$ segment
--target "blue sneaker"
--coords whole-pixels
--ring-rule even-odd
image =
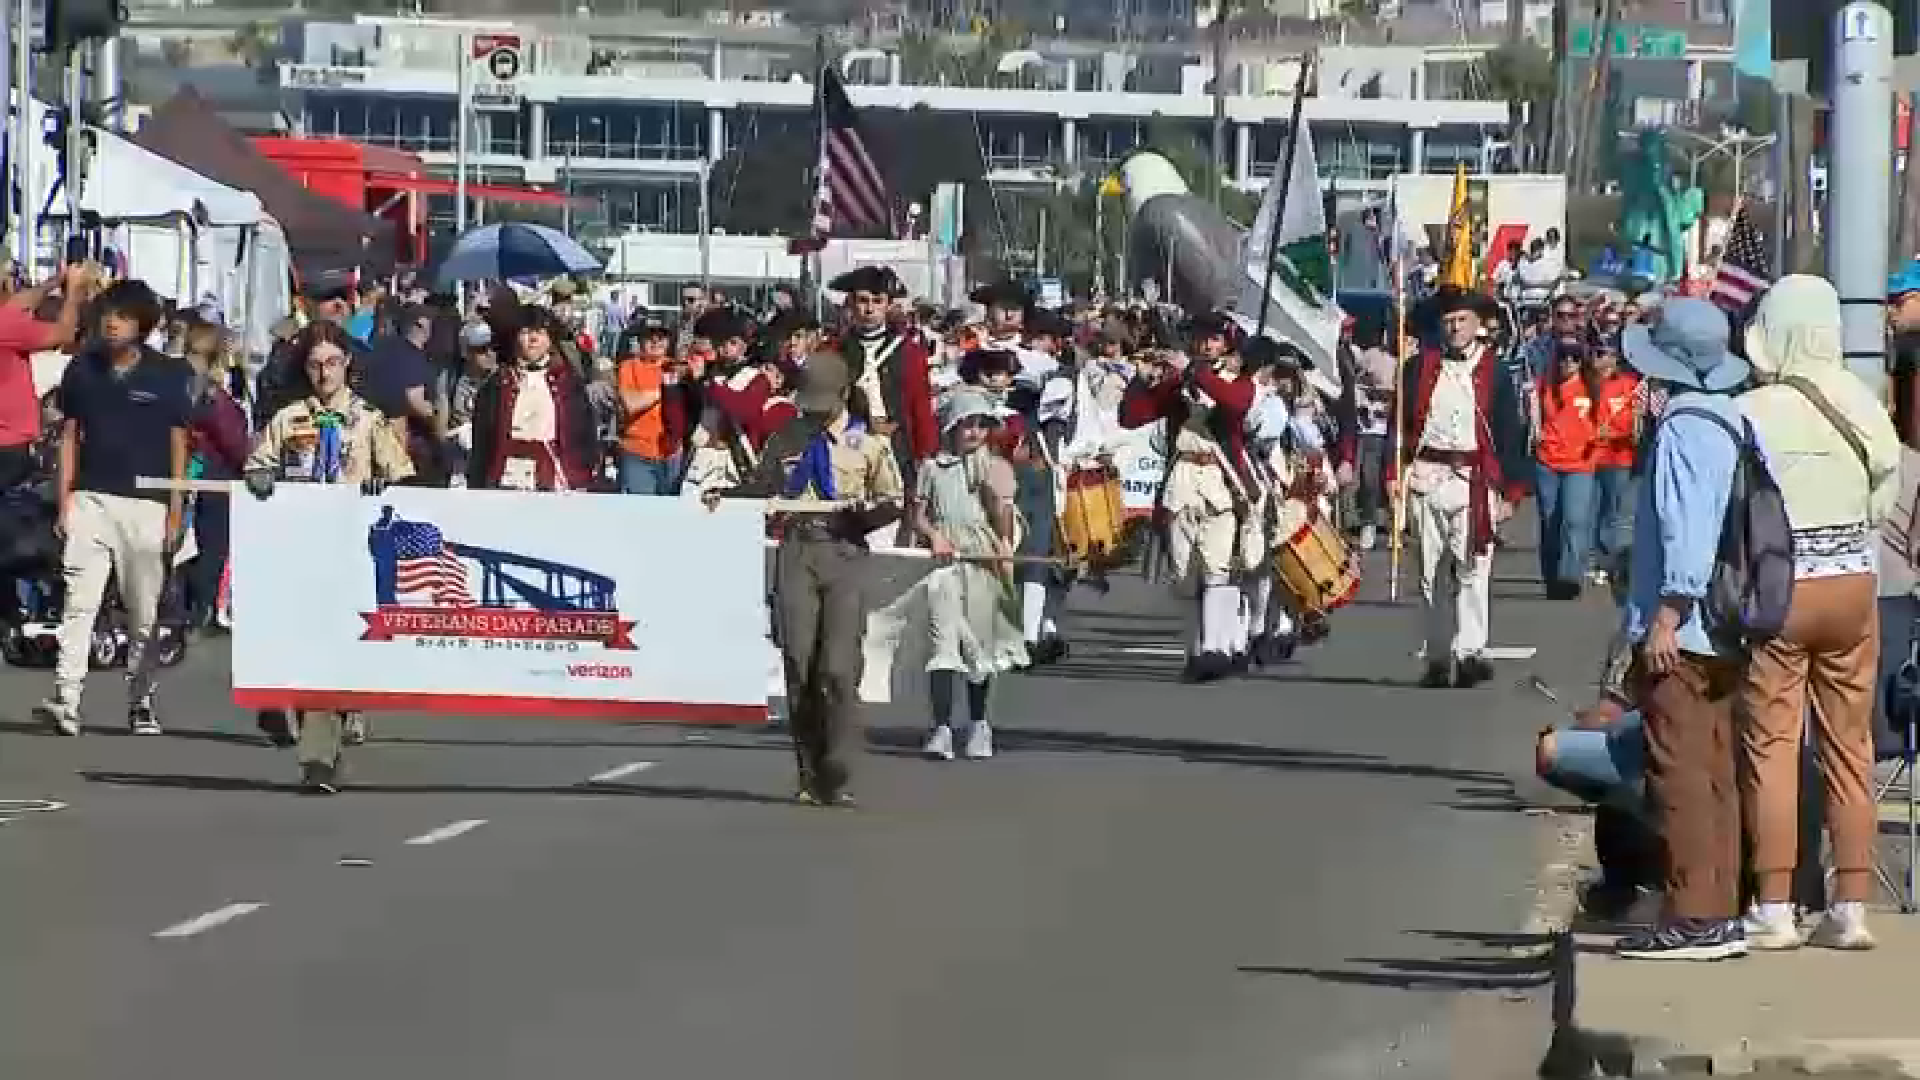
[[[1714,919],[1682,918],[1664,922],[1648,931],[1620,939],[1616,945],[1616,955],[1629,959],[1710,961],[1746,956],[1749,948],[1741,919]]]

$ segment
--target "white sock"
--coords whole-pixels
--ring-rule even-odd
[[[1230,654],[1236,651],[1242,625],[1240,617],[1241,594],[1238,586],[1228,583],[1210,584],[1206,586],[1202,602],[1201,646],[1204,652]]]
[[[1041,639],[1045,620],[1046,586],[1040,582],[1029,581],[1021,583],[1021,614],[1024,639],[1030,645],[1038,643]]]

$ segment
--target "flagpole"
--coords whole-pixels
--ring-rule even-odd
[[[1315,53],[1310,50],[1303,54],[1290,112],[1287,147],[1285,152],[1282,172],[1269,182],[1280,184],[1278,197],[1274,202],[1274,219],[1271,223],[1261,280],[1261,295],[1254,337],[1264,336],[1271,302],[1271,286],[1272,268],[1279,254],[1280,242],[1291,181],[1302,131],[1303,114]]]
[[[820,182],[820,158],[825,136],[824,102],[825,72],[828,61],[826,37],[822,34],[816,34],[814,45],[814,137],[815,156],[814,163],[807,173],[808,207],[808,221],[806,226],[810,239],[812,234],[811,215],[815,190]],[[818,246],[810,243],[801,260],[799,289],[817,319],[822,315],[822,300],[818,287],[818,260],[824,240]]]
[[[1399,233],[1399,222],[1395,220],[1393,281],[1394,327],[1393,347],[1395,359],[1393,380],[1394,438],[1393,484],[1391,511],[1389,602],[1397,605],[1405,534],[1406,500],[1404,467],[1405,421],[1404,367],[1406,362],[1405,337],[1405,282],[1404,243]]]

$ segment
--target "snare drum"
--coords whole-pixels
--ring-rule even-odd
[[[1065,497],[1060,514],[1061,538],[1066,552],[1074,561],[1082,563],[1114,562],[1120,552],[1125,521],[1125,510],[1119,473],[1115,470],[1105,467],[1074,470],[1067,475]]]
[[[1360,580],[1358,568],[1347,544],[1335,525],[1325,517],[1317,517],[1298,529],[1273,554],[1275,570],[1290,610],[1297,616],[1323,615],[1347,603],[1356,591]]]

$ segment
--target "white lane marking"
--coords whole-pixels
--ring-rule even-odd
[[[152,936],[157,939],[184,938],[197,935],[264,908],[268,905],[260,902],[244,902],[230,904],[156,932]]]
[[[1514,661],[1532,659],[1537,653],[1537,648],[1532,646],[1490,646],[1483,650],[1483,656],[1489,660]]]
[[[457,837],[487,824],[486,819],[469,819],[450,823],[404,841],[407,845],[418,846],[432,845]]]
[[[657,763],[650,761],[635,761],[609,769],[594,775],[588,779],[587,783],[592,784],[610,783],[646,770],[651,768]]]
[[[1106,651],[1116,652],[1121,654],[1160,657],[1184,657],[1188,655],[1188,651],[1184,646],[1172,645],[1130,645],[1111,649]]]

